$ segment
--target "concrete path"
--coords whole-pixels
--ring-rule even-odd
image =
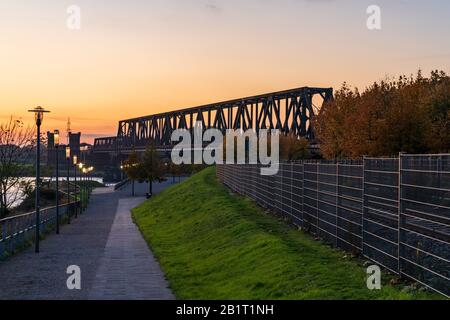
[[[99,189],[92,195],[88,210],[70,224],[62,226],[60,235],[50,234],[41,243],[41,252],[37,255],[31,247],[0,263],[0,299],[168,299],[173,298],[158,264],[151,253],[137,228],[132,222],[129,209],[144,201],[143,196],[147,189],[145,185],[136,185],[136,191],[140,198],[130,198],[130,187],[114,192],[111,188]],[[69,276],[66,271],[69,265],[78,265],[81,270],[81,290],[68,290],[66,283]],[[171,185],[171,180],[154,186],[154,194]]]
[[[139,231],[137,227],[133,222],[129,210],[136,206],[144,200],[144,198],[127,198],[125,199],[120,199],[115,217],[106,246],[104,253],[100,261],[88,299],[123,299],[123,298],[136,300],[147,299],[174,299],[157,261],[156,261]]]

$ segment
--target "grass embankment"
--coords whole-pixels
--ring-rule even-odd
[[[387,284],[392,277],[384,274],[382,278],[384,284],[381,290],[369,291],[366,286],[366,272],[360,261],[349,257],[344,252],[333,249],[266,213],[251,200],[232,194],[216,180],[214,168],[208,168],[184,182],[171,187],[133,210],[134,218],[161,265],[177,298],[184,299],[393,299],[434,298],[438,296],[423,292],[409,293],[401,291],[401,286],[394,287]]]

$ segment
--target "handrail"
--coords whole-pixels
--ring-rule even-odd
[[[4,222],[5,222],[16,219],[31,215],[35,214],[35,211],[31,211],[31,212],[15,215],[1,219],[0,220],[0,224]],[[59,206],[60,208],[65,207],[69,205],[77,204],[80,201],[73,201],[75,202],[71,202],[62,204]],[[43,211],[48,210],[56,209],[56,206],[48,206],[50,207],[41,208],[39,209]]]
[[[114,185],[114,190],[117,190],[121,188],[126,185],[126,184],[130,182],[130,179],[126,178],[128,179],[125,179],[119,182]]]
[[[1,219],[0,222],[0,260],[16,252],[31,242],[35,240],[35,236],[36,222],[34,217],[36,212],[32,210],[32,212],[25,213]],[[58,213],[60,218],[65,216],[70,222],[70,217],[79,210],[81,201],[77,200],[56,206],[51,206],[41,209],[40,229],[40,234],[41,236],[53,229],[56,225],[56,214]],[[60,210],[55,209],[60,208]]]

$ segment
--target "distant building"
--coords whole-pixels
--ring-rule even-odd
[[[69,133],[69,144],[71,153],[70,155],[72,160],[75,154],[80,161],[86,161],[88,154],[92,148],[92,146],[86,143],[80,143],[81,133],[79,132],[77,133]],[[54,165],[56,162],[56,153],[54,141],[54,132],[47,132],[47,165]],[[66,149],[67,144],[59,144],[58,151],[58,158],[61,168],[67,168]],[[62,139],[60,136],[60,143]]]
[[[81,137],[81,133],[80,132],[76,133],[73,133],[69,132],[69,144],[71,152],[71,154],[72,158],[75,154],[79,159],[80,157],[80,145],[81,145],[80,141]]]

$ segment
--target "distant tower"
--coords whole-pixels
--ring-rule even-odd
[[[70,143],[70,139],[71,127],[70,117],[68,117],[67,126],[67,145],[71,144]]]

